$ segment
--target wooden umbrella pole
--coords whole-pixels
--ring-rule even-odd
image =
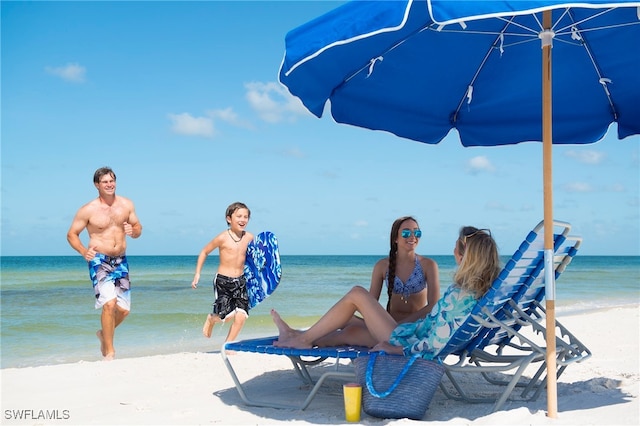
[[[543,21],[544,33],[542,39],[542,68],[543,142],[544,229],[545,280],[546,318],[546,342],[547,346],[546,355],[547,383],[547,417],[557,418],[556,342],[555,337],[555,278],[553,268],[553,255],[554,251],[553,228],[552,153],[552,60],[552,38],[553,40],[551,10],[545,10],[543,14]]]

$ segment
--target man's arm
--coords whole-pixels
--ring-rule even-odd
[[[141,234],[142,230],[142,225],[138,222],[133,223],[129,222],[124,222],[123,225],[125,234],[133,238],[138,238]]]
[[[130,202],[130,213],[128,219],[124,224],[125,234],[133,238],[137,238],[141,236],[142,230],[142,226],[136,214],[135,209],[133,202]]]
[[[86,254],[87,250],[84,246],[79,236],[81,232],[85,229],[88,224],[88,220],[84,216],[82,207],[76,214],[68,231],[67,236],[67,240],[71,247],[84,257]]]

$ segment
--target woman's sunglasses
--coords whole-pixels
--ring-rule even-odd
[[[401,234],[402,238],[406,238],[405,239],[409,238],[412,234],[417,238],[421,238],[422,234],[421,230],[419,229],[413,230],[413,231],[409,229],[402,229]]]
[[[477,235],[480,233],[483,233],[491,237],[491,231],[488,229],[478,229],[472,233],[464,236],[462,241],[463,245],[466,245],[467,239]]]

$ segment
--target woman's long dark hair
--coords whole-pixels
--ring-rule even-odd
[[[391,301],[395,280],[395,275],[397,256],[397,245],[396,241],[400,227],[404,221],[411,220],[418,223],[416,219],[410,216],[407,216],[396,219],[392,225],[390,233],[390,246],[389,257],[388,278],[387,282],[388,294],[388,301],[385,309],[390,313]]]

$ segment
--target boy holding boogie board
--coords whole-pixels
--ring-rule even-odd
[[[230,205],[226,211],[227,230],[222,232],[211,240],[200,252],[197,261],[195,274],[191,285],[195,290],[199,281],[202,268],[208,255],[217,248],[219,252],[219,266],[213,282],[216,297],[213,307],[213,312],[208,315],[203,326],[203,335],[208,338],[211,336],[213,327],[217,323],[225,322],[227,318],[234,317],[234,321],[228,333],[226,341],[231,341],[235,340],[247,319],[250,306],[245,278],[243,274],[248,246],[255,236],[245,230],[250,218],[250,210],[244,203],[236,202]]]

